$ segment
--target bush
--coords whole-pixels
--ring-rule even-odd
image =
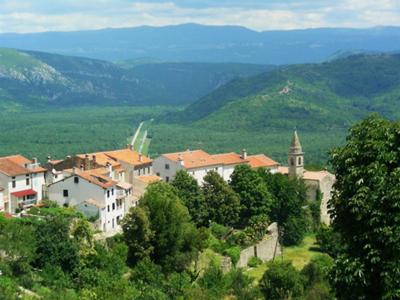
[[[339,234],[334,232],[332,228],[325,225],[322,225],[317,232],[316,239],[321,251],[335,258],[341,251],[342,247],[342,242],[341,242]]]
[[[282,241],[285,246],[288,246],[297,245],[301,243],[307,231],[307,222],[305,218],[301,216],[297,217],[289,217],[289,218],[283,225],[284,230],[283,239]]]
[[[276,261],[268,264],[268,269],[264,274],[260,282],[260,287],[261,291],[264,295],[265,299],[274,300],[289,299],[298,297],[302,295],[303,291],[303,287],[302,278],[300,274],[293,266],[291,262],[282,262]]]
[[[235,264],[239,261],[240,257],[241,250],[240,247],[236,246],[229,248],[225,250],[223,254],[229,256],[231,258],[232,262],[233,265],[237,265]]]
[[[230,228],[213,222],[210,226],[211,231],[214,236],[219,239],[222,239],[226,237],[230,230]]]
[[[253,256],[253,258],[252,256],[248,262],[248,266],[254,268],[262,264],[263,262],[260,258]]]
[[[312,285],[326,281],[328,281],[328,275],[332,268],[333,264],[333,259],[327,255],[323,254],[314,257],[302,270],[300,274],[304,277],[306,286],[312,286]]]

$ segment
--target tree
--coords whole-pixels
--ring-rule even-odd
[[[333,150],[331,154],[331,163],[336,175],[336,181],[332,198],[329,204],[333,230],[340,234],[344,246],[335,261],[333,276],[333,281],[338,299],[398,299],[400,295],[400,188],[399,184],[400,178],[400,123],[388,121],[376,115],[372,115],[352,128],[344,146]]]
[[[151,255],[154,249],[152,244],[152,240],[154,236],[153,232],[150,228],[150,223],[148,217],[146,213],[142,207],[133,207],[130,211],[124,218],[122,223],[123,235],[125,243],[128,247],[128,251],[127,262],[129,266],[134,266],[141,260]]]
[[[278,222],[278,224],[283,230],[283,244],[288,245],[296,245],[302,241],[308,228],[308,211],[304,208],[307,203],[306,187],[304,183],[301,179],[292,179],[280,174],[272,174],[262,169],[257,170],[267,184],[269,191],[273,194],[274,198],[270,215],[271,220]]]
[[[200,188],[196,180],[185,171],[180,169],[176,174],[174,181],[173,180],[172,185],[176,188],[178,197],[182,200],[183,204],[188,208],[189,212],[194,223],[198,226],[208,226],[207,214],[207,210],[205,204],[204,197]]]
[[[208,211],[207,215],[209,220],[224,225],[234,226],[239,220],[240,206],[240,200],[238,196],[232,189],[223,179],[218,173],[211,171],[204,178],[204,183],[202,189],[204,194],[206,205]]]
[[[291,262],[279,262],[269,262],[267,271],[264,274],[260,282],[260,287],[261,291],[264,295],[265,299],[272,300],[291,299],[300,296],[303,292],[303,288],[302,279],[299,273],[293,266]]]
[[[266,183],[262,178],[257,171],[253,170],[249,165],[240,165],[235,167],[235,169],[231,176],[230,185],[235,192],[240,196],[240,202],[241,206],[240,219],[239,223],[243,227],[247,226],[249,219],[254,216],[261,215],[266,215],[270,213],[272,202],[272,196],[269,192]]]
[[[183,271],[193,259],[197,256],[198,252],[203,246],[203,237],[191,221],[188,211],[176,194],[174,188],[170,185],[162,182],[158,182],[148,187],[147,191],[140,201],[140,206],[146,211],[150,225],[150,229],[153,234],[149,243],[153,248],[150,257],[156,263],[161,265],[166,272],[173,271]]]
[[[37,227],[35,237],[37,245],[35,265],[41,268],[47,265],[59,266],[64,272],[70,273],[79,265],[79,247],[78,243],[70,234],[70,219],[58,216],[54,217],[48,217]]]

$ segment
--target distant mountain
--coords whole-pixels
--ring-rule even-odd
[[[315,131],[333,128],[346,128],[356,120],[372,112],[377,112],[389,118],[394,119],[400,118],[400,54],[373,54],[350,56],[320,64],[294,65],[251,77],[232,81],[192,104],[182,112],[167,116],[168,122],[174,122],[184,124],[195,124],[202,127],[215,128],[223,128],[227,130],[270,130],[274,128],[283,128],[290,129],[297,127],[304,131]]]
[[[5,47],[41,51],[113,61],[136,59],[145,57],[154,60],[168,61],[223,62],[233,62],[267,64],[287,64],[317,62],[322,62],[338,51],[373,51],[384,52],[400,50],[400,27],[380,27],[365,29],[336,29],[328,28],[297,30],[256,32],[243,27],[233,26],[207,26],[192,24],[174,26],[156,27],[147,26],[132,28],[69,32],[52,32],[29,34],[0,34],[0,47]]]
[[[249,76],[269,70],[274,67],[259,65],[241,64],[181,63],[143,63],[131,65],[127,64],[123,66],[104,61],[91,59],[65,56],[46,53],[15,50],[2,48],[0,52],[0,107],[19,105],[32,107],[55,106],[104,105],[155,105],[186,104],[194,101],[235,78]]]

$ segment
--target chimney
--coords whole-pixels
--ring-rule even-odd
[[[51,156],[49,154],[47,157],[47,162],[49,163],[51,160]]]
[[[84,164],[84,169],[85,171],[89,169],[89,162],[90,164],[89,159],[89,155],[87,154],[85,155]]]
[[[72,170],[72,174],[75,175],[76,175],[77,171],[76,173],[76,167],[73,167]]]
[[[112,171],[113,171],[111,163],[107,163],[106,166],[107,170],[108,168],[109,177],[112,177]]]
[[[71,157],[72,156],[68,155],[67,154],[66,159],[71,159]]]
[[[92,157],[93,165],[94,165],[97,163],[96,159],[96,155],[93,155]],[[96,166],[92,166],[94,167]]]
[[[32,162],[35,166],[36,165],[38,164],[38,160],[35,156],[32,160]]]
[[[143,162],[142,161],[143,158],[141,153],[139,153],[139,162]]]
[[[133,148],[132,144],[127,144],[126,147],[127,149],[132,150],[133,150]]]
[[[184,161],[181,155],[179,155],[178,158],[178,164],[183,167],[184,165]]]
[[[241,153],[241,158],[245,160],[247,159],[247,153],[246,149],[243,149]]]
[[[84,165],[82,163],[80,166],[80,170],[83,171],[84,171]]]

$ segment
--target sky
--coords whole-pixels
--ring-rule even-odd
[[[322,27],[344,27],[361,28],[379,26],[400,26],[400,0],[268,0],[173,0],[169,1],[153,0],[60,0],[0,0],[0,33],[15,32],[21,33],[51,31],[70,31],[106,28],[133,27],[145,25],[157,26],[172,25],[186,23],[195,23],[211,25],[240,25],[259,31],[267,30],[315,28]]]

